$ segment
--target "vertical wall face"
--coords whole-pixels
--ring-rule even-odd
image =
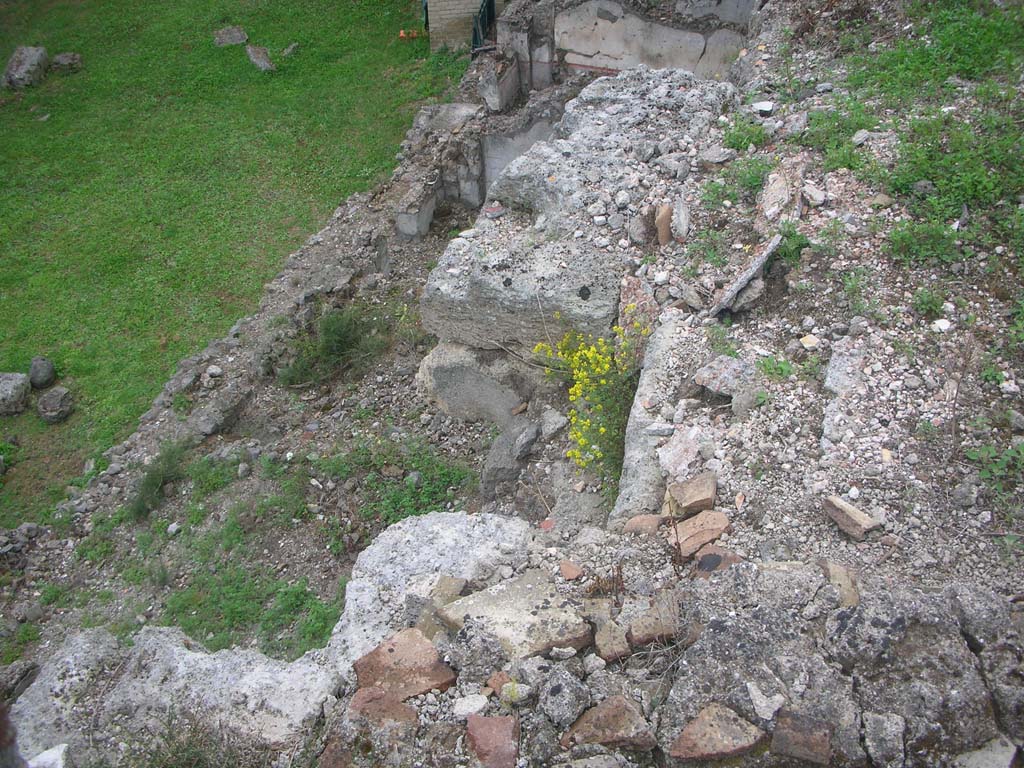
[[[718,22],[745,29],[754,7],[754,0],[680,0],[676,10],[700,21],[701,30],[680,29],[650,21],[631,12],[613,0],[590,0],[558,14],[555,20],[555,45],[570,68],[583,69],[618,70],[632,68],[642,64],[654,68],[679,68],[689,70],[702,77],[723,78],[745,42],[743,35],[727,27],[706,32]]]
[[[435,51],[444,47],[455,49],[469,47],[472,37],[473,19],[480,7],[480,0],[429,0],[429,16],[431,49]]]

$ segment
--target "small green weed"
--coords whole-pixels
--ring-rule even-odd
[[[321,319],[315,337],[306,339],[300,344],[294,361],[280,373],[279,380],[284,386],[293,386],[322,381],[342,373],[351,371],[357,373],[364,369],[390,345],[390,326],[387,320],[371,307],[362,305],[351,305],[341,309],[328,311]]]
[[[915,430],[915,435],[920,439],[924,441],[930,441],[935,439],[939,434],[939,428],[931,421],[927,419],[921,419],[918,423]]]
[[[940,291],[932,290],[926,287],[922,287],[915,292],[912,301],[912,307],[919,314],[925,317],[936,317],[941,313],[943,304],[945,301],[945,294]]]
[[[1005,380],[1005,376],[1002,370],[992,361],[988,361],[982,368],[980,372],[980,377],[983,382],[997,386]]]
[[[923,264],[934,260],[945,263],[951,263],[961,258],[954,234],[950,228],[940,221],[927,221],[923,222],[905,221],[897,225],[890,234],[889,249],[891,255],[907,264]]]
[[[816,380],[821,379],[824,371],[824,365],[820,355],[813,354],[808,356],[806,360],[800,365],[800,371],[804,378],[811,380]]]
[[[726,147],[739,151],[745,151],[752,145],[759,148],[766,144],[769,138],[767,131],[762,125],[747,118],[740,118],[725,132],[723,143]]]
[[[707,229],[700,232],[686,245],[686,256],[695,263],[706,262],[716,267],[725,266],[728,262],[727,257],[728,247],[725,232]]]
[[[718,323],[706,326],[706,334],[709,345],[714,353],[721,355],[725,355],[733,358],[738,357],[738,351],[729,338],[728,329],[722,325]]]
[[[798,264],[803,250],[811,245],[809,238],[798,232],[793,222],[784,222],[780,227],[779,231],[783,238],[774,255],[791,266]]]
[[[865,297],[865,284],[867,273],[864,268],[856,268],[846,272],[842,276],[843,289],[851,312],[855,315],[863,314],[871,307]]]
[[[793,365],[788,361],[783,358],[777,358],[773,356],[768,356],[758,360],[756,366],[767,378],[774,380],[784,380],[790,377],[794,371]]]
[[[186,452],[185,443],[165,443],[151,465],[146,469],[137,492],[127,506],[128,512],[137,519],[145,518],[162,503],[164,486],[168,483],[184,478],[183,463]]]
[[[967,450],[966,457],[980,465],[979,475],[998,497],[1009,493],[1024,481],[1024,443],[1002,450],[990,444]]]

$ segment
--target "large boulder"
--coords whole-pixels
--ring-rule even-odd
[[[512,348],[528,356],[537,343],[560,339],[568,328],[607,338],[616,315],[623,264],[620,256],[571,237],[538,235],[529,227],[510,234],[496,227],[477,226],[475,238],[454,238],[428,279],[421,301],[423,327],[443,340],[486,349]]]
[[[595,223],[603,220],[626,238],[626,215],[617,211],[608,217],[589,211],[608,211],[604,199],[612,189],[630,200],[637,185],[632,168],[626,160],[645,139],[656,144],[668,133],[701,138],[725,108],[737,100],[733,85],[698,80],[693,74],[677,70],[652,71],[641,69],[594,81],[568,104],[551,140],[539,141],[505,167],[491,185],[487,197],[496,204],[485,207],[474,228],[452,241],[429,278],[421,300],[423,325],[443,340],[489,349],[510,348],[527,355],[538,342],[555,343],[568,328],[606,338],[616,317],[621,278],[628,265],[625,250],[611,237],[595,234]]]
[[[49,61],[46,49],[42,47],[36,47],[18,46],[8,60],[3,76],[2,85],[14,89],[22,89],[26,87],[37,85],[45,76]]]
[[[124,656],[115,637],[104,630],[94,629],[70,636],[41,667],[35,680],[13,704],[11,718],[17,729],[18,747],[24,753],[30,755],[41,753],[59,743],[69,743],[76,755],[84,756],[89,746],[87,734],[83,730],[85,714],[81,702],[100,689]]]
[[[903,738],[907,754],[940,756],[964,752],[978,747],[998,735],[992,699],[983,676],[981,665],[966,642],[959,619],[950,600],[941,594],[898,588],[871,594],[869,599],[863,594],[860,604],[832,613],[826,624],[827,650],[856,681],[859,701],[874,712],[898,714],[905,721]]]
[[[510,357],[493,351],[476,349],[464,345],[441,342],[423,359],[416,377],[417,386],[448,415],[467,421],[487,420],[503,426],[510,423],[516,409],[529,399],[540,384],[543,377],[538,371]]]
[[[826,764],[841,766],[864,765],[865,755],[860,740],[860,718],[852,680],[844,675],[821,654],[806,618],[807,608],[832,592],[820,570],[812,567],[774,568],[738,564],[713,580],[694,582],[687,595],[680,595],[681,609],[680,624],[703,627],[695,643],[685,650],[677,667],[680,671],[660,712],[658,742],[667,753],[689,754],[680,748],[685,730],[711,705],[726,707],[743,721],[770,733],[781,713],[791,712],[794,729],[811,729],[815,723],[827,723],[825,738],[817,742],[827,755]],[[783,761],[799,755],[782,753],[772,765],[790,764]],[[668,765],[677,765],[682,758],[672,758]]]

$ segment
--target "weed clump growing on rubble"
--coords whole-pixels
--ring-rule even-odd
[[[391,344],[390,325],[385,319],[375,316],[367,307],[352,305],[344,308],[329,311],[321,317],[316,333],[300,343],[294,361],[280,372],[279,379],[284,386],[296,386],[323,381],[341,372],[363,370]]]

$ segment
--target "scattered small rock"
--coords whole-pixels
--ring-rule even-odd
[[[248,41],[248,35],[241,26],[229,26],[216,31],[214,34],[214,44],[219,47],[244,44]]]
[[[36,389],[44,389],[53,384],[56,378],[56,373],[54,364],[48,359],[44,357],[38,356],[32,358],[30,365],[29,376],[31,386]]]
[[[258,46],[246,45],[246,52],[250,61],[261,71],[265,72],[274,71],[276,68],[269,57],[269,53],[266,47]]]
[[[40,395],[37,402],[37,411],[40,417],[48,424],[54,424],[62,422],[68,418],[74,411],[74,400],[72,394],[66,387],[56,386]]]
[[[50,64],[50,70],[68,74],[79,71],[82,67],[82,58],[80,54],[72,52],[63,52],[54,56]]]
[[[846,534],[858,541],[863,540],[867,533],[879,527],[881,523],[865,513],[858,508],[835,495],[824,498],[823,505],[826,512]]]
[[[19,46],[14,51],[8,61],[3,74],[2,85],[12,89],[21,89],[36,85],[44,78],[49,60],[46,49],[42,47],[35,47]]]
[[[0,416],[20,414],[27,406],[28,398],[31,387],[29,376],[19,373],[0,373]]]

